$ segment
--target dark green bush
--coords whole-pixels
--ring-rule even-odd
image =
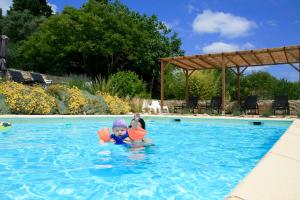
[[[126,71],[120,71],[110,76],[108,81],[110,82],[109,86],[110,90],[115,91],[117,91],[117,95],[121,97],[132,97],[139,96],[143,95],[144,96],[146,92],[146,84],[142,81],[144,80],[140,80],[137,74],[133,72],[129,71],[125,72]]]

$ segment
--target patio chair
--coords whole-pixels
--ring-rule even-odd
[[[247,111],[250,111],[250,113],[255,114],[259,114],[259,108],[257,102],[258,97],[256,96],[247,96],[244,102],[243,104],[242,102],[241,109],[241,113],[244,112],[246,114],[248,114]],[[252,112],[253,111],[255,112]]]
[[[213,110],[216,110],[219,115],[220,113],[220,109],[222,104],[222,100],[221,96],[213,96],[210,102],[208,103],[206,103],[206,110],[210,110],[210,113],[213,113]]]
[[[178,110],[181,110],[183,114],[184,107],[185,108],[186,108],[190,110],[192,110],[192,111],[195,115],[195,110],[196,108],[198,112],[198,97],[192,96],[193,97],[189,97],[187,102],[186,103],[182,103],[182,105],[176,105],[174,106],[174,110],[175,114]]]
[[[52,80],[49,80],[45,79],[43,75],[39,73],[32,72],[29,74],[31,74],[33,81],[33,83],[39,83],[43,85],[47,85],[52,83]]]
[[[276,114],[276,110],[281,110],[285,111],[285,113],[289,115],[290,113],[288,98],[288,96],[275,96],[274,101],[272,103],[272,108],[274,116]]]
[[[151,104],[149,105],[148,106],[149,110],[152,112],[157,113],[161,113],[161,106],[158,100],[152,100]]]
[[[32,83],[32,80],[29,80],[25,79],[21,71],[12,70],[8,70],[9,73],[12,81],[19,83]]]

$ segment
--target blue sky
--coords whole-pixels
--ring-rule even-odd
[[[268,48],[295,45],[300,45],[300,0],[159,0],[120,0],[131,9],[147,15],[157,15],[159,20],[163,22],[174,31],[178,33],[182,41],[182,48],[186,55],[209,53],[223,51],[231,51],[247,49],[253,49]],[[269,72],[279,78],[286,78],[292,81],[298,81],[299,75],[297,71],[287,64],[278,66],[251,68],[257,70],[264,70]],[[63,7],[67,5],[79,8],[87,0],[48,0],[48,2],[58,12],[62,11]],[[0,7],[4,8],[11,4],[11,0],[1,0]],[[246,72],[250,73],[252,70],[247,69]]]

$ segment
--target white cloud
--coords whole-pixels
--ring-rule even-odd
[[[193,30],[197,33],[203,34],[204,33],[218,33],[222,36],[229,38],[234,38],[244,36],[248,34],[252,28],[254,28],[257,26],[256,23],[245,18],[233,15],[229,13],[217,12],[213,12],[209,10],[204,10],[203,13],[197,15],[193,22]]]
[[[242,45],[233,44],[229,44],[221,42],[215,42],[202,48],[202,52],[206,54],[211,53],[230,52],[242,50],[248,50],[255,49],[255,46],[252,44],[248,42]],[[248,67],[245,73],[248,74],[258,71],[264,71],[271,66],[266,65],[268,66],[260,66],[252,67]],[[199,45],[194,48],[199,49]]]
[[[48,3],[48,4],[51,8],[53,12],[53,14],[57,13],[57,6],[54,4]]]
[[[6,15],[7,11],[8,9],[9,11],[9,8],[12,4],[12,0],[1,0],[0,3],[0,8],[2,9],[3,13],[1,14]]]
[[[249,42],[244,43],[246,44],[241,45],[230,43],[219,42],[216,42],[212,43],[203,47],[202,49],[197,44],[195,47],[196,50],[202,50],[202,52],[205,53],[212,53],[229,52],[243,50],[250,50],[255,48],[255,46]]]
[[[188,4],[187,7],[188,13],[198,12],[200,10],[198,8],[191,4]]]
[[[234,44],[229,44],[221,42],[215,42],[213,43],[203,47],[202,50],[202,52],[207,54],[208,53],[216,53],[225,52],[238,51],[240,49],[238,45]]]

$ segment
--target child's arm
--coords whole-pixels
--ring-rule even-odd
[[[111,143],[115,143],[116,142],[115,139],[111,138],[110,141]]]
[[[128,144],[132,142],[132,140],[128,137],[127,137],[122,141],[127,144]]]

